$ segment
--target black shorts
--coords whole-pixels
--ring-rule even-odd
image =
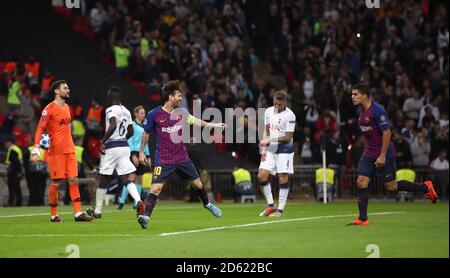
[[[368,177],[372,179],[377,174],[379,174],[385,184],[386,183],[396,180],[396,169],[395,160],[386,158],[386,164],[381,168],[376,168],[375,163],[376,159],[363,155],[362,156],[359,162],[357,171],[359,176],[363,176]]]
[[[151,171],[151,169],[150,167],[139,163],[140,164],[136,165],[135,164],[136,170],[135,174],[138,175],[142,176],[143,175],[146,173]],[[130,156],[130,159],[133,163],[132,156],[137,156],[135,157],[139,158],[139,152],[133,151]],[[149,158],[148,156],[147,158]],[[134,166],[134,163],[133,164]]]
[[[153,174],[152,183],[153,184],[163,183],[167,181],[170,176],[175,171],[181,179],[191,181],[195,180],[199,177],[198,173],[192,161],[187,161],[182,163],[177,164],[159,165],[155,165],[153,170]]]

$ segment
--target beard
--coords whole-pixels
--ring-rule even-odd
[[[68,101],[70,99],[70,95],[65,95],[67,96],[61,96],[62,99],[66,101]]]

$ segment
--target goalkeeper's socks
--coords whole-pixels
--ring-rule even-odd
[[[272,204],[274,203],[272,193],[271,186],[269,182],[267,181],[263,182],[261,182],[260,185],[261,190],[266,200],[268,205]]]
[[[286,204],[289,191],[289,187],[288,183],[283,183],[285,184],[280,184],[279,199],[278,211],[281,211],[281,213],[284,209]]]
[[[204,207],[206,207],[206,204],[207,206],[209,202],[206,190],[205,190],[203,186],[201,189],[197,189],[197,192],[202,202]]]
[[[419,183],[415,183],[403,180],[397,182],[398,186],[398,191],[403,191],[414,192],[418,191],[423,193],[427,193],[428,191],[428,189],[425,184]]]
[[[48,196],[49,200],[49,204],[51,212],[51,216],[57,216],[58,214],[58,189],[59,185],[56,183],[51,183],[50,186]]]
[[[158,198],[158,196],[153,193],[149,193],[146,198],[145,201],[145,215],[150,217],[155,206]]]
[[[81,215],[81,200],[78,185],[78,183],[72,183],[74,184],[69,184],[69,192],[75,213],[80,213]]]
[[[127,187],[125,186],[123,186],[121,195],[120,199],[120,203],[123,204],[125,204],[126,201],[129,193]]]
[[[358,193],[359,197],[358,201],[359,215],[359,219],[366,222],[367,218],[368,199],[368,189],[366,188],[358,188]]]

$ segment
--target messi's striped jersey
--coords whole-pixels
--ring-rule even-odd
[[[143,125],[145,132],[150,133],[154,131],[156,138],[156,145],[154,159],[154,164],[157,165],[177,164],[188,161],[190,160],[184,144],[182,141],[182,129],[186,122],[190,114],[186,109],[177,109],[169,113],[163,110],[160,105],[149,112],[144,121]]]

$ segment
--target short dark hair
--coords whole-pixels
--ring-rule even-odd
[[[117,86],[110,86],[108,90],[109,99],[110,101],[117,100],[115,101],[120,101],[121,97],[121,89]]]
[[[54,93],[56,89],[60,89],[60,86],[63,84],[67,84],[67,81],[63,80],[56,80],[58,81],[54,81],[51,86],[50,91]]]
[[[287,96],[286,92],[285,92],[281,90],[280,91],[276,91],[274,95],[274,98],[278,100],[283,101],[287,100]]]
[[[164,104],[167,100],[168,101],[170,95],[172,95],[173,96],[176,90],[179,90],[179,80],[174,80],[166,83],[162,88],[162,95],[161,99]]]
[[[358,92],[367,96],[370,96],[370,92],[369,94],[370,89],[369,85],[364,83],[359,83],[355,85],[352,88],[352,90],[355,90],[360,91]]]

